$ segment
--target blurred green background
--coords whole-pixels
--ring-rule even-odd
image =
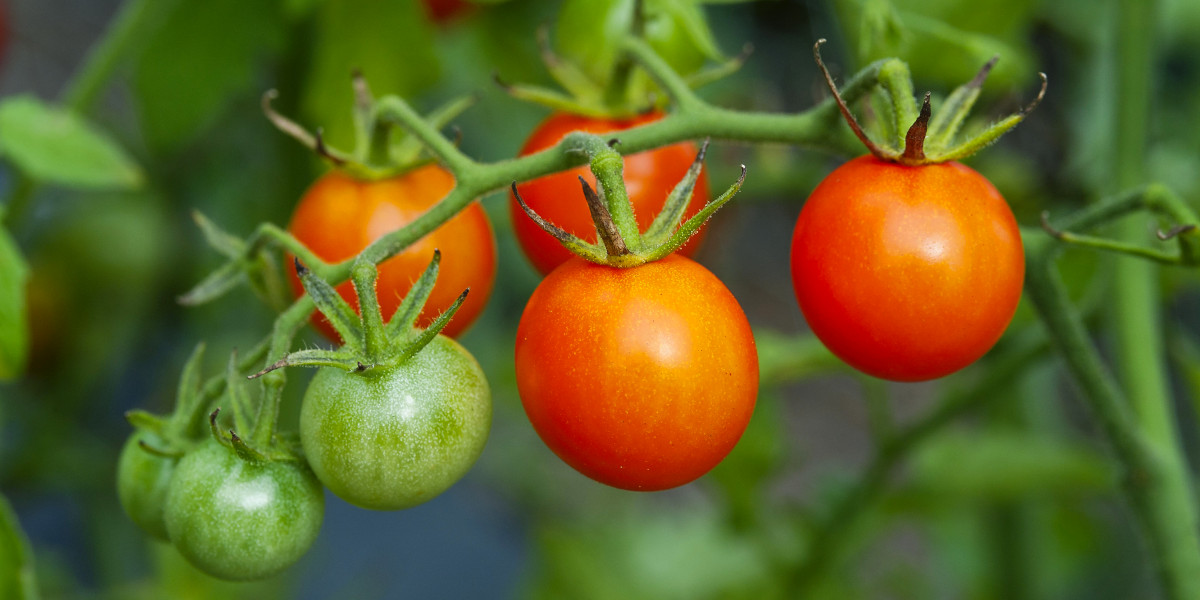
[[[568,469],[542,445],[524,417],[515,388],[511,348],[519,315],[538,278],[513,241],[503,194],[483,199],[498,234],[500,268],[493,297],[481,320],[461,340],[485,368],[495,395],[495,423],[484,456],[465,480],[429,504],[394,514],[354,509],[331,495],[318,544],[299,564],[273,580],[254,584],[221,584],[194,571],[168,546],[150,542],[120,511],[114,489],[115,456],[130,430],[122,415],[133,407],[168,412],[180,368],[197,340],[208,341],[207,374],[220,370],[232,348],[247,348],[269,331],[274,314],[243,287],[212,304],[184,310],[174,300],[223,260],[206,246],[189,215],[197,209],[234,234],[247,235],[263,220],[284,226],[297,199],[324,168],[309,152],[276,131],[260,113],[261,93],[278,89],[277,110],[348,145],[351,69],[360,67],[377,95],[399,94],[424,111],[460,94],[478,94],[477,105],[456,120],[466,153],[483,161],[512,157],[547,109],[510,99],[491,78],[551,85],[537,54],[535,29],[554,20],[559,2],[548,0],[481,3],[438,23],[416,2],[390,0],[162,0],[118,49],[95,47],[121,12],[115,0],[6,0],[0,98],[28,95],[75,109],[139,166],[123,180],[101,182],[32,177],[20,150],[2,145],[14,121],[0,118],[0,195],[9,211],[5,224],[28,264],[29,363],[23,376],[0,384],[0,488],[28,537],[44,598],[790,598],[800,557],[821,555],[805,598],[1119,599],[1154,594],[1146,552],[1115,492],[1117,472],[1027,307],[992,354],[958,375],[927,384],[887,384],[849,374],[814,348],[793,297],[786,256],[793,225],[808,191],[844,158],[796,148],[715,143],[709,156],[710,180],[722,188],[745,162],[750,172],[741,196],[715,219],[699,259],[728,284],[758,333],[763,370],[762,394],[750,428],[733,454],[709,476],[669,493],[639,494],[609,489]],[[815,38],[830,38],[824,57],[841,79],[877,57],[896,56],[910,63],[918,91],[950,92],[994,54],[1001,57],[975,114],[981,123],[1016,110],[1036,94],[1037,71],[1047,72],[1051,88],[1043,105],[1012,134],[968,162],[1003,192],[1023,225],[1035,225],[1041,210],[1068,211],[1111,191],[1115,3],[1086,0],[765,0],[704,6],[722,50],[733,55],[748,41],[756,51],[739,72],[701,91],[713,103],[743,109],[798,112],[825,94],[810,52]],[[1147,125],[1146,171],[1188,200],[1200,197],[1200,1],[1162,0],[1156,3],[1153,118]],[[1193,272],[1162,271],[1178,420],[1189,459],[1197,458],[1199,288]],[[899,423],[911,423],[953,394],[984,394],[996,400],[941,427],[889,469],[860,504],[863,476],[879,461],[872,434],[889,411]],[[1104,311],[1111,261],[1091,252],[1071,251],[1062,268],[1080,308],[1097,323]],[[82,67],[108,49],[115,54],[112,75],[101,82],[80,81]],[[294,413],[308,372],[295,373],[285,405]]]

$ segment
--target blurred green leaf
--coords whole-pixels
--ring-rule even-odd
[[[0,381],[13,379],[24,370],[28,349],[28,338],[25,297],[28,268],[17,246],[6,230],[0,227]],[[0,222],[3,222],[4,207],[0,205]]]
[[[0,598],[11,600],[35,600],[38,596],[29,546],[24,534],[20,528],[15,513],[4,496],[0,494]]]
[[[316,16],[312,71],[307,79],[302,106],[313,129],[322,128],[325,141],[334,147],[349,148],[355,143],[352,115],[354,100],[351,83],[351,72],[360,70],[376,96],[397,95],[409,98],[437,82],[440,75],[439,61],[433,41],[433,32],[418,2],[397,2],[386,0],[340,0],[325,3]]]
[[[763,598],[769,583],[769,562],[754,538],[737,534],[706,509],[677,507],[669,512],[647,512],[600,520],[581,526],[548,528],[541,534],[541,569],[531,598],[570,598],[578,600],[603,600],[741,598]]]
[[[31,177],[39,181],[71,187],[97,189],[127,189],[139,187],[143,178],[140,168],[112,139],[73,112],[47,104],[32,96],[20,95],[0,101],[0,153]]]
[[[179,0],[175,8],[149,41],[135,66],[134,87],[149,145],[157,149],[171,149],[187,141],[211,125],[233,97],[239,94],[262,91],[252,89],[253,76],[261,58],[281,45],[285,23],[279,0],[244,2],[240,0]]]
[[[1025,498],[1032,494],[1082,494],[1113,489],[1116,482],[1115,469],[1105,457],[1091,448],[1065,440],[1023,433],[999,432],[950,433],[929,441],[913,458],[911,479],[908,489],[929,497],[946,499],[989,500],[1011,500]]]

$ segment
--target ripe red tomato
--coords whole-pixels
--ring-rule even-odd
[[[791,250],[792,277],[801,310],[815,334],[836,355],[855,368],[881,378],[900,381],[920,381],[944,376],[971,364],[989,350],[1000,337],[1016,310],[1023,284],[1024,256],[1018,227],[1010,209],[997,190],[981,175],[958,162],[908,167],[866,156],[847,162],[827,176],[811,194],[796,223]]]
[[[648,491],[676,487],[700,477],[723,459],[739,440],[753,412],[758,386],[758,361],[751,329],[736,299],[714,275],[692,260],[673,254],[661,260],[625,270],[596,264],[575,257],[547,276],[531,296],[519,324],[514,355],[518,388],[527,416],[542,439],[559,457],[584,475],[617,488]]]
[[[376,181],[361,181],[334,170],[318,180],[300,200],[287,229],[324,261],[337,262],[351,258],[379,237],[409,224],[443,198],[454,186],[454,177],[438,165],[426,165],[395,178]],[[437,282],[417,323],[421,327],[426,326],[452,304],[465,288],[471,288],[471,293],[443,331],[448,336],[456,336],[465,330],[483,310],[490,294],[496,273],[496,246],[490,222],[480,204],[476,202],[404,251],[379,265],[377,292],[384,318],[389,318],[412,285],[427,267],[435,249],[441,249],[442,257]],[[314,313],[315,326],[333,341],[340,339],[322,315]],[[358,305],[352,282],[346,281],[337,287],[340,294],[357,309]],[[304,292],[294,272],[288,269],[293,290],[298,297]]]
[[[648,228],[663,207],[667,197],[692,164],[698,151],[694,143],[684,142],[624,157],[624,175],[627,191],[641,230]],[[585,166],[546,176],[518,185],[518,191],[527,204],[538,214],[551,223],[589,242],[596,242],[595,227],[583,197],[578,177],[582,175],[595,187],[596,179]],[[575,131],[603,134],[630,128],[662,118],[662,113],[651,113],[628,119],[601,119],[556,112],[538,126],[520,151],[522,157],[557,144],[566,134]],[[544,231],[526,215],[515,198],[510,196],[510,211],[517,239],[526,255],[539,271],[546,274],[573,256],[559,241]],[[706,172],[702,170],[684,218],[689,218],[703,208],[709,196]],[[703,236],[703,228],[700,233],[679,250],[686,256],[693,255]]]

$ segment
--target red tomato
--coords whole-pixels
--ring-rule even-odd
[[[836,355],[855,368],[881,378],[900,381],[920,381],[944,376],[971,364],[989,350],[1005,330],[1016,309],[1023,285],[1024,257],[1018,226],[1010,209],[997,190],[980,174],[957,162],[908,168],[866,155],[846,163],[826,177],[811,194],[796,223],[791,250],[792,277],[801,310],[815,334]]]
[[[625,270],[596,264],[575,257],[547,276],[530,298],[519,325],[515,349],[518,391],[529,419],[541,438],[559,457],[584,475],[617,488],[648,491],[676,487],[700,477],[723,459],[740,438],[753,412],[758,386],[758,361],[752,332],[736,299],[714,275],[692,260],[673,254],[661,260]]]
[[[376,239],[412,222],[446,195],[454,186],[454,177],[438,165],[426,165],[395,178],[376,181],[361,181],[334,170],[318,180],[301,198],[287,230],[326,262],[339,262],[353,257]],[[496,246],[490,222],[480,204],[476,202],[403,252],[379,264],[377,291],[384,318],[389,318],[412,285],[429,264],[435,249],[441,249],[442,257],[436,285],[418,320],[418,326],[426,326],[452,304],[465,288],[472,290],[442,333],[455,337],[465,330],[483,310],[490,294],[496,273]],[[337,287],[340,294],[357,309],[358,305],[352,282],[346,281]],[[324,318],[317,313],[314,323],[327,337],[336,341],[340,338]],[[299,296],[303,290],[293,270],[289,269],[293,290]]]
[[[661,210],[669,194],[691,166],[698,151],[694,143],[684,142],[624,157],[624,179],[640,229],[644,232]],[[527,204],[540,216],[570,233],[590,242],[596,242],[595,228],[577,177],[582,175],[595,187],[597,181],[586,166],[546,176],[518,185],[518,191]],[[662,113],[652,113],[625,120],[601,119],[556,112],[537,127],[519,153],[523,156],[551,147],[572,131],[583,131],[596,134],[603,134],[630,128],[662,118]],[[510,198],[510,209],[515,235],[526,255],[538,270],[546,274],[573,256],[560,242],[544,231],[525,214],[515,198]],[[702,170],[693,191],[685,219],[701,210],[709,197],[706,172]],[[693,255],[703,236],[703,230],[679,250],[686,256]]]

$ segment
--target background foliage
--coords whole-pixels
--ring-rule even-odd
[[[314,157],[268,125],[258,106],[263,90],[278,88],[277,110],[323,128],[334,144],[348,145],[351,68],[361,68],[377,94],[398,93],[423,110],[462,93],[478,94],[477,105],[457,120],[468,155],[489,161],[512,156],[546,110],[508,98],[490,78],[549,84],[537,54],[534,31],[555,17],[559,2],[534,0],[482,3],[449,22],[434,25],[418,3],[380,0],[152,1],[135,23],[113,0],[26,0],[6,3],[10,40],[0,67],[0,370],[0,490],[11,506],[0,506],[0,597],[36,578],[44,598],[362,597],[781,598],[795,582],[777,566],[800,553],[819,552],[809,598],[1130,598],[1155,593],[1146,551],[1116,493],[1119,474],[1032,314],[1024,305],[996,351],[963,373],[929,384],[888,384],[851,375],[812,344],[793,299],[785,256],[795,216],[815,183],[843,158],[788,147],[715,143],[709,159],[712,181],[733,181],[741,162],[751,170],[739,199],[717,217],[699,258],[731,287],[758,332],[764,385],[754,419],[735,452],[707,478],[669,493],[633,494],[596,485],[559,462],[538,440],[521,411],[513,377],[512,342],[518,317],[538,278],[513,242],[502,195],[484,199],[499,239],[500,271],[489,309],[462,340],[486,369],[495,394],[495,422],[488,448],[468,478],[428,505],[397,513],[370,513],[331,497],[318,545],[294,568],[265,584],[222,584],[196,573],[170,548],[145,540],[120,511],[112,485],[116,454],[129,431],[122,414],[133,407],[166,412],[181,365],[197,340],[209,341],[208,373],[218,370],[233,347],[248,347],[269,329],[273,314],[243,288],[213,304],[184,310],[173,300],[221,262],[190,221],[193,208],[240,235],[262,220],[284,225],[300,192],[324,169]],[[703,7],[726,54],[752,41],[756,51],[742,71],[702,90],[706,99],[730,107],[794,112],[815,105],[824,92],[810,50],[816,37],[830,38],[825,59],[844,77],[876,58],[895,55],[910,64],[918,90],[946,93],[996,53],[1002,58],[984,89],[980,121],[1012,111],[1034,94],[1037,70],[1050,76],[1048,99],[1017,131],[969,162],[998,186],[1024,225],[1035,225],[1042,210],[1060,213],[1116,191],[1116,47],[1117,6],[1083,0],[765,0]],[[1163,0],[1154,4],[1151,119],[1144,126],[1143,173],[1193,202],[1200,194],[1200,3]],[[1163,268],[1149,283],[1161,293],[1176,423],[1188,460],[1198,458],[1200,284],[1192,271]],[[876,433],[915,420],[954,395],[989,397],[966,417],[949,421],[905,452],[848,520],[838,517],[861,477],[877,464]],[[1114,278],[1113,258],[1073,249],[1061,270],[1103,349],[1116,352],[1108,311]],[[133,27],[121,46],[93,45],[108,28]],[[307,374],[296,373],[285,405],[294,411]]]

